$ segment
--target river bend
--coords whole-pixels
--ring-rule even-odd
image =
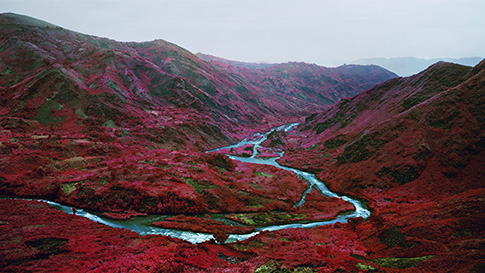
[[[258,149],[261,148],[261,143],[265,141],[270,133],[274,131],[291,131],[298,123],[293,124],[280,126],[269,131],[263,134],[257,133],[248,139],[246,138],[237,144],[219,148],[207,152],[213,152],[226,149],[236,148],[245,145],[250,144],[254,145],[252,157],[242,157],[230,156],[231,159],[246,162],[258,164],[271,165],[286,170],[291,171],[308,182],[310,187],[303,193],[301,200],[295,206],[299,206],[303,205],[306,194],[310,192],[313,187],[317,187],[321,193],[327,196],[332,197],[340,198],[353,204],[356,209],[352,213],[338,216],[333,220],[304,223],[297,223],[256,228],[256,232],[241,235],[237,234],[230,234],[226,242],[230,242],[244,240],[256,235],[262,231],[272,231],[290,228],[308,228],[336,223],[337,222],[346,222],[350,218],[362,217],[367,218],[371,213],[362,206],[361,202],[352,198],[345,196],[340,196],[335,193],[328,190],[324,183],[318,180],[313,174],[292,168],[280,165],[276,160],[284,155],[284,151],[278,152],[280,156],[268,159],[258,158]],[[167,229],[150,226],[150,223],[159,220],[163,216],[153,216],[137,217],[124,221],[113,220],[104,218],[81,209],[75,208],[75,214],[106,225],[117,228],[122,228],[134,231],[142,235],[164,235],[185,240],[195,244],[214,239],[214,235],[179,230]],[[45,202],[67,213],[74,214],[72,207],[62,205],[51,201],[43,200],[37,200]]]

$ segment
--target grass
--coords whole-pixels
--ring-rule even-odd
[[[290,223],[306,218],[303,214],[289,213],[273,213],[269,212],[267,213],[242,213],[231,216],[236,219],[240,222],[246,225],[263,226],[267,226],[275,224],[283,224]]]
[[[58,111],[62,110],[64,106],[61,104],[55,101],[50,99],[46,99],[46,102],[39,107],[34,118],[36,120],[43,125],[54,123],[62,122],[68,117],[54,117],[52,116],[52,112],[53,110]]]
[[[274,175],[265,173],[263,172],[255,172],[255,175],[258,176],[270,177],[274,177]]]
[[[61,183],[61,188],[65,195],[69,195],[70,193],[76,189],[76,186],[78,182],[74,182],[72,183]]]
[[[193,187],[196,192],[200,194],[204,194],[204,190],[207,189],[213,189],[217,187],[216,185],[203,185],[191,178],[182,178],[185,182]]]
[[[434,256],[422,256],[424,257],[405,258],[387,257],[368,260],[371,262],[383,267],[389,268],[406,269],[415,267],[421,262]]]

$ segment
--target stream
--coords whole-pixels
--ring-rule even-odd
[[[356,210],[351,213],[340,215],[332,220],[307,223],[294,223],[290,224],[269,226],[256,228],[256,232],[241,235],[237,234],[230,234],[226,243],[248,239],[258,234],[262,231],[272,231],[290,228],[308,228],[331,224],[338,222],[346,223],[349,218],[361,217],[365,218],[369,217],[370,212],[362,206],[361,202],[352,198],[345,196],[340,196],[328,190],[324,183],[318,180],[313,174],[280,165],[276,160],[284,155],[284,151],[276,152],[280,156],[267,159],[257,157],[259,153],[260,144],[268,138],[268,135],[274,131],[289,131],[299,123],[295,123],[288,125],[283,125],[272,129],[264,134],[256,133],[248,139],[246,138],[237,144],[219,148],[207,152],[212,152],[239,147],[245,145],[250,144],[254,145],[253,152],[251,157],[243,157],[229,156],[231,159],[245,162],[275,166],[282,169],[294,172],[298,176],[309,182],[309,187],[303,194],[301,200],[294,206],[300,206],[304,204],[306,195],[316,186],[321,193],[327,196],[340,198],[353,204]],[[210,240],[215,237],[211,234],[198,233],[187,231],[160,228],[151,226],[152,222],[161,220],[165,217],[155,215],[140,217],[134,217],[128,220],[122,221],[113,220],[104,218],[81,209],[75,208],[75,214],[106,225],[116,228],[122,228],[134,231],[142,235],[164,235],[185,240],[195,244]],[[67,206],[46,200],[37,200],[45,202],[52,206],[67,213],[74,214],[72,207]]]

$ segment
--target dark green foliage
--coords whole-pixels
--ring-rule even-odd
[[[325,130],[329,128],[335,124],[337,123],[332,119],[328,119],[323,122],[317,124],[314,128],[317,134],[320,134]]]
[[[64,122],[63,121],[67,118],[65,117],[53,117],[52,115],[52,111],[58,111],[63,109],[63,105],[53,100],[48,99],[48,100],[38,108],[35,116],[34,119],[38,121],[40,124],[45,125],[52,123]]]
[[[284,146],[285,144],[286,143],[282,140],[285,139],[286,135],[284,132],[274,131],[268,135],[268,139],[270,140],[270,145],[271,147]]]
[[[368,260],[383,267],[390,268],[406,269],[415,267],[421,262],[434,256],[422,256],[424,257],[404,258],[387,257],[375,259]]]
[[[398,227],[393,227],[391,228],[386,230],[380,233],[378,236],[382,244],[386,245],[387,248],[391,248],[397,246],[403,248],[406,246],[406,242],[405,242],[407,237],[405,234],[400,231]]]
[[[409,109],[418,104],[428,99],[428,96],[421,96],[415,95],[417,96],[413,96],[405,100],[402,105],[405,110]]]
[[[378,173],[378,177],[384,174],[386,174],[393,178],[393,180],[399,183],[400,184],[405,184],[410,182],[416,179],[420,176],[424,169],[424,168],[420,166],[409,165],[405,165],[397,169],[385,167],[381,169]]]
[[[420,91],[405,100],[402,105],[405,110],[409,109],[414,106],[429,99],[433,96],[448,89],[458,85],[459,83],[463,81],[463,77],[468,73],[470,69],[469,67],[453,64],[439,64],[439,63],[427,69],[427,73],[422,73],[421,77],[413,84],[413,87],[418,88],[422,87]],[[446,66],[446,68],[439,66]]]
[[[430,126],[432,126],[434,128],[439,128],[448,129],[450,128],[449,121],[445,119],[435,119],[437,120],[432,120],[428,122]]]
[[[202,181],[195,181],[194,179],[188,178],[182,178],[185,182],[193,187],[196,192],[200,194],[204,194],[205,193],[204,190],[207,189],[213,189],[217,187],[218,186],[210,184],[210,182]]]
[[[367,134],[357,141],[346,147],[343,153],[337,158],[339,166],[346,163],[354,163],[359,162],[368,158],[372,156],[374,152],[373,151],[383,146],[383,145],[388,142],[378,138],[375,133],[373,134]]]
[[[341,134],[333,138],[327,140],[324,144],[328,149],[334,149],[348,142],[349,140],[347,137],[347,136]]]
[[[64,246],[68,241],[68,239],[51,237],[47,237],[49,238],[43,238],[35,240],[27,241],[24,243],[27,245],[35,248],[42,252],[39,258],[48,258],[48,256],[53,255],[59,254],[67,251],[65,249],[64,251]]]
[[[330,118],[322,122],[315,125],[314,130],[319,134],[331,127],[338,124],[342,128],[350,124],[357,116],[359,112],[365,110],[363,106],[359,104],[354,104],[350,103],[353,99],[343,99],[338,105],[338,111]]]

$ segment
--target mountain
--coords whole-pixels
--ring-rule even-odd
[[[198,56],[214,66],[233,74],[243,74],[252,80],[249,84],[258,90],[269,88],[271,90],[277,90],[284,96],[291,100],[297,99],[305,101],[306,107],[311,107],[316,104],[325,107],[333,104],[339,101],[343,98],[353,96],[387,79],[396,77],[396,75],[378,66],[372,65],[361,66],[355,65],[346,65],[334,68],[329,68],[307,63],[293,62],[281,64],[268,64],[246,63],[228,60],[198,53]]]
[[[140,43],[115,41],[74,32],[33,18],[9,13],[0,15],[0,125],[2,129],[0,135],[0,195],[42,197],[106,213],[121,211],[125,213],[169,213],[220,212],[256,210],[244,207],[245,202],[256,203],[243,189],[245,178],[231,172],[222,175],[219,170],[234,170],[234,163],[228,158],[221,155],[208,155],[203,151],[233,143],[256,132],[286,122],[298,120],[315,109],[324,109],[341,98],[358,93],[375,84],[396,76],[378,66],[348,66],[332,69],[301,63],[280,64],[263,69],[246,69],[218,62],[206,62],[181,47],[162,40]],[[281,194],[286,190],[278,186],[276,191],[260,192],[259,201],[268,203],[259,209],[266,211],[290,209],[293,198],[287,198],[283,201],[268,198],[272,194]],[[274,176],[273,180],[284,178],[298,189],[305,183],[288,173]]]
[[[200,52],[196,54],[197,57],[207,62],[213,62],[225,64],[233,66],[246,68],[251,69],[256,69],[269,67],[274,65],[276,64],[266,63],[258,63],[244,62],[229,60],[219,57],[207,54],[201,53]]]
[[[463,65],[470,66],[474,66],[478,64],[484,57],[454,58],[445,58],[423,59],[411,57],[402,57],[400,58],[361,58],[353,62],[357,64],[369,65],[371,64],[378,65],[396,73],[401,76],[409,76],[417,73],[423,70],[427,67],[434,63],[441,61],[450,62]]]
[[[411,77],[392,79],[376,86],[352,98],[344,100],[322,112],[309,116],[300,127],[300,136],[285,140],[285,135],[273,136],[291,148],[281,160],[283,164],[313,172],[334,191],[364,198],[373,212],[369,221],[356,226],[359,238],[367,249],[366,254],[361,257],[362,261],[388,257],[417,257],[434,256],[417,271],[457,271],[470,272],[480,267],[476,259],[484,255],[483,249],[479,246],[485,237],[483,229],[484,215],[481,209],[485,204],[484,172],[485,156],[485,108],[485,59],[473,68],[451,63],[439,62]]]
[[[76,33],[42,21],[14,14],[3,14],[0,19],[2,37],[0,95],[2,106],[0,111],[4,117],[14,117],[36,121],[43,126],[54,126],[72,129],[73,125],[92,126],[108,125],[118,128],[131,128],[137,126],[173,128],[180,122],[187,124],[188,138],[185,133],[167,135],[167,142],[174,142],[173,136],[188,145],[194,146],[197,139],[206,139],[198,144],[207,147],[217,142],[228,143],[242,127],[258,124],[266,126],[285,119],[298,117],[314,109],[321,109],[323,105],[336,102],[342,97],[361,92],[366,88],[396,75],[376,67],[355,67],[343,69],[330,69],[302,64],[295,68],[291,65],[280,65],[277,71],[241,70],[229,65],[219,65],[206,62],[184,49],[162,40],[142,43],[122,43],[107,39]],[[185,114],[194,118],[181,120]],[[314,70],[324,71],[313,74]]]

